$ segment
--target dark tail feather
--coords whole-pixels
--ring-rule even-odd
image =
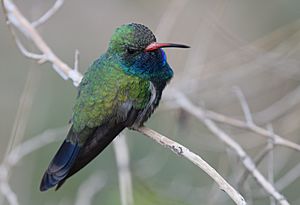
[[[45,191],[52,187],[56,185],[65,178],[68,174],[79,152],[80,148],[80,147],[77,143],[73,143],[68,140],[65,140],[52,160],[42,179],[40,186],[40,191]]]
[[[109,124],[105,124],[101,126],[98,127],[89,139],[83,146],[81,149],[75,162],[72,166],[66,177],[57,184],[56,190],[60,188],[63,184],[67,178],[68,178],[77,172],[84,167],[100,153],[104,150],[117,135],[124,129],[126,125],[124,123],[120,123],[118,124],[114,124],[113,126]]]

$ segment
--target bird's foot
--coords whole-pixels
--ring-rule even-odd
[[[142,124],[135,123],[129,127],[127,127],[131,130],[138,130],[138,128],[139,128],[144,125]]]

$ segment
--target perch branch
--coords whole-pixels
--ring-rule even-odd
[[[220,189],[226,192],[233,200],[236,204],[246,204],[245,200],[244,199],[226,180],[219,175],[217,171],[213,168],[204,160],[199,156],[194,153],[182,145],[170,139],[151,129],[147,127],[138,127],[137,130],[152,139],[158,143],[174,152],[176,154],[184,157],[193,163],[200,168],[206,173],[219,185]]]

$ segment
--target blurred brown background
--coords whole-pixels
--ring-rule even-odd
[[[62,8],[49,20],[39,28],[40,33],[51,48],[62,60],[73,66],[75,48],[80,51],[79,71],[84,72],[94,59],[106,50],[109,39],[115,28],[122,24],[132,22],[143,23],[154,31],[159,41],[177,42],[191,45],[191,50],[167,50],[168,60],[175,71],[175,77],[169,86],[180,90],[192,99],[194,103],[230,116],[243,119],[243,115],[238,101],[232,90],[232,86],[238,86],[244,92],[254,116],[254,120],[262,126],[272,123],[275,132],[295,142],[299,142],[300,90],[299,84],[300,76],[299,46],[300,38],[300,0],[254,0],[250,1],[228,0],[175,0],[153,1],[139,0],[85,1],[65,1]],[[62,80],[51,68],[49,64],[39,65],[35,62],[24,57],[18,50],[6,24],[1,9],[0,34],[0,60],[1,64],[0,87],[0,134],[0,159],[4,158],[11,136],[17,136],[13,146],[47,130],[66,126],[71,114],[76,91],[71,82]],[[133,177],[135,204],[234,204],[229,198],[215,186],[211,179],[189,162],[178,157],[140,134],[129,131],[127,132],[131,158],[131,169]],[[27,156],[13,170],[10,180],[13,190],[17,193],[21,204],[73,204],[76,197],[78,187],[88,176],[96,171],[102,172],[107,178],[106,186],[96,197],[93,204],[120,204],[117,173],[112,146],[108,147],[92,164],[68,181],[60,191],[43,193],[38,192],[39,183],[43,172],[60,142],[56,142]],[[229,150],[198,121],[193,117],[177,109],[169,109],[169,103],[163,103],[146,125],[180,142],[204,158],[235,186],[236,176],[242,169],[235,154]],[[232,135],[252,157],[261,150],[267,141],[253,133],[223,125],[223,130]],[[299,153],[278,146],[275,150],[274,174],[275,181],[299,163]],[[14,1],[28,19],[35,20],[52,6],[53,1]],[[300,180],[298,179],[281,191],[292,204],[300,204],[299,192]],[[253,204],[261,205],[270,203],[267,198],[253,193]],[[248,185],[253,190],[259,186],[250,178]],[[262,173],[266,172],[265,164],[259,167]],[[62,138],[67,131],[64,127],[60,132]],[[31,43],[26,43],[28,48],[35,50]],[[14,128],[15,119],[18,119],[18,126]],[[8,203],[2,199],[3,205]]]

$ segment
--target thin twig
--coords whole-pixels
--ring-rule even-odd
[[[53,7],[49,9],[46,13],[37,20],[31,23],[32,26],[36,28],[41,25],[45,23],[45,22],[49,20],[49,18],[53,16],[60,8],[63,5],[64,1],[65,0],[56,0],[56,1],[53,6]]]
[[[279,179],[277,180],[275,184],[276,186],[279,190],[283,190],[288,186],[293,183],[297,179],[300,177],[300,163],[291,169],[284,175]]]
[[[8,182],[4,177],[3,179],[1,175],[0,177],[1,182],[0,186],[0,190],[4,196],[5,196],[7,200],[10,205],[19,205],[18,199],[17,196],[12,190]],[[1,173],[3,171],[1,170],[0,170]],[[2,176],[2,173],[1,174]]]
[[[273,153],[274,147],[273,140],[271,139],[268,140],[268,145],[267,145],[270,150],[268,158],[268,170],[267,174],[268,173],[267,177],[270,183],[274,186],[274,151]],[[273,199],[275,198],[269,197],[270,199],[270,205],[276,205],[276,201]],[[269,128],[270,132],[274,133],[273,130],[272,126],[270,124]]]
[[[254,124],[250,109],[250,108],[246,99],[243,93],[239,87],[234,87],[233,90],[237,96],[239,100],[242,107],[243,112],[245,117],[245,119],[247,123],[250,127],[253,123]]]
[[[260,153],[258,153],[254,160],[256,166],[258,166],[271,150],[270,146],[266,145],[268,146],[265,146],[263,150],[260,151]],[[249,170],[245,169],[243,173],[242,173],[240,178],[237,181],[237,183],[240,190],[244,185],[244,184],[248,177],[250,173]]]
[[[78,72],[79,66],[79,54],[80,54],[78,49],[75,50],[74,61],[74,71]]]
[[[22,54],[28,58],[35,59],[33,60],[38,60],[45,59],[45,56],[43,54],[39,54],[33,53],[27,50],[25,47],[16,36],[17,35],[13,34],[15,36],[15,40],[18,47]]]
[[[241,105],[243,109],[246,120],[247,127],[253,130],[256,130],[256,132],[261,132],[263,131],[268,133],[267,137],[273,141],[274,142],[273,145],[276,144],[286,146],[290,148],[297,150],[295,151],[300,151],[300,145],[297,144],[289,141],[279,136],[274,134],[274,132],[267,129],[263,130],[255,124],[252,117],[249,106],[245,97],[243,93],[240,88],[235,88],[235,91],[237,95]]]
[[[282,191],[287,187],[296,181],[300,176],[300,163],[298,164],[292,168],[280,178],[275,182],[275,186],[278,190]],[[260,191],[256,191],[258,192],[255,192],[255,197],[258,198],[265,197],[265,194]]]

